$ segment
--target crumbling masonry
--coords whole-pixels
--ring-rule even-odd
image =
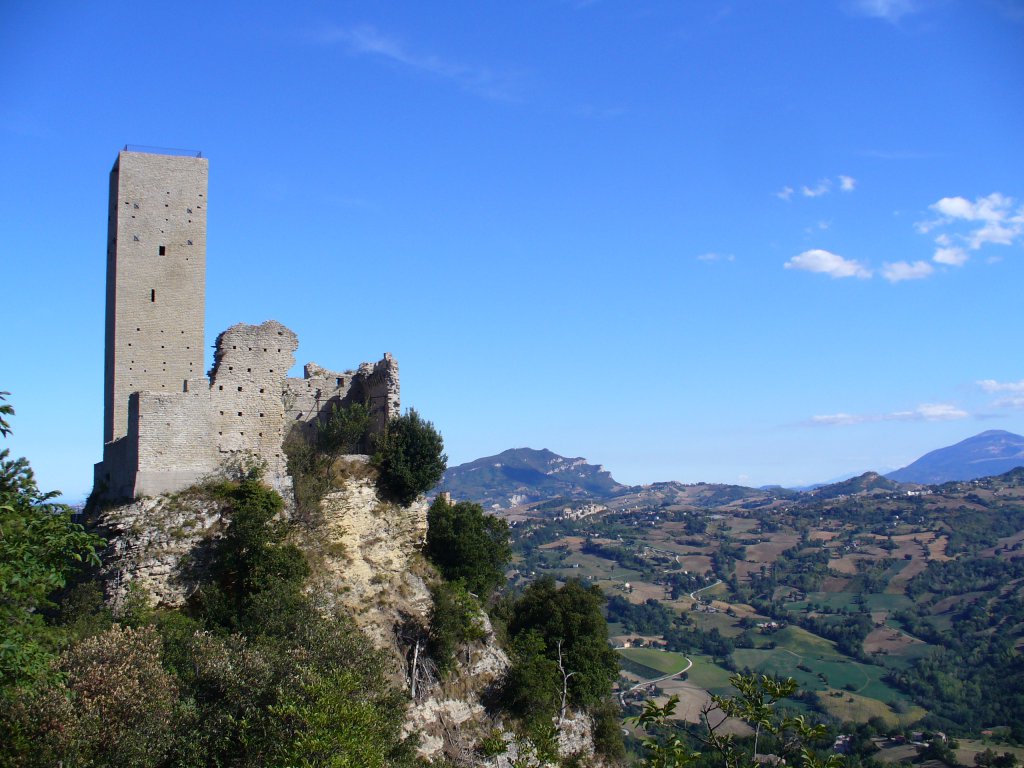
[[[200,156],[126,151],[119,154],[110,176],[107,266],[104,437],[103,460],[95,466],[95,490],[102,497],[116,500],[180,491],[231,464],[255,459],[265,466],[265,478],[280,490],[289,486],[282,442],[294,424],[310,424],[328,414],[334,405],[368,404],[374,432],[382,429],[387,419],[400,413],[398,365],[389,353],[376,364],[363,363],[355,371],[334,372],[309,362],[301,379],[287,377],[299,342],[294,332],[272,319],[259,325],[236,324],[218,336],[210,378],[203,375],[205,280],[206,208],[208,161]]]

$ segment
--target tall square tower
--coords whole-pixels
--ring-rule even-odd
[[[205,282],[208,161],[203,157],[126,151],[120,153],[110,173],[106,294],[104,418],[104,443],[126,436],[129,394],[139,391],[180,392],[187,389],[187,381],[203,377],[204,355]]]

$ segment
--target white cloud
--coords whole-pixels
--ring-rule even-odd
[[[816,425],[839,426],[857,424],[877,419],[870,417],[841,413],[838,414],[813,416],[810,422]]]
[[[859,14],[892,22],[899,21],[902,17],[915,12],[919,9],[915,0],[853,0],[852,9]]]
[[[781,190],[776,193],[776,196],[782,199],[787,201],[791,198],[795,191],[792,187],[788,186],[784,186]]]
[[[934,269],[928,262],[922,261],[916,261],[912,263],[905,261],[889,263],[883,264],[882,271],[882,276],[890,282],[894,283],[902,281],[920,279],[926,278],[933,273]]]
[[[933,255],[933,259],[936,263],[953,266],[962,266],[970,257],[963,248],[957,247],[938,247]]]
[[[856,187],[856,180],[852,177],[844,175],[840,175],[839,177],[840,185],[840,189],[845,192],[853,191]]]
[[[805,185],[801,187],[801,193],[803,196],[812,198],[822,196],[828,193],[831,189],[831,181],[827,179],[822,179],[816,186],[812,188]]]
[[[397,39],[389,37],[377,31],[373,26],[360,25],[352,27],[332,27],[321,31],[320,39],[328,43],[342,42],[352,54],[378,56],[402,65],[455,83],[466,90],[497,100],[510,100],[514,94],[511,79],[499,75],[485,68],[464,66],[434,55],[414,52]]]
[[[981,380],[977,382],[978,386],[984,391],[988,393],[1007,392],[1024,394],[1024,380],[1017,382],[1000,382],[991,380]]]
[[[933,257],[936,263],[952,266],[962,266],[968,259],[968,251],[976,251],[988,244],[1009,245],[1024,241],[1024,206],[1015,207],[1015,200],[998,192],[972,200],[962,197],[945,197],[928,207],[938,214],[937,218],[917,222],[915,226],[923,234],[937,229],[941,230],[934,239],[938,246]]]
[[[1013,199],[996,192],[982,198],[977,198],[973,203],[965,198],[961,197],[945,197],[929,207],[946,217],[953,219],[962,219],[970,221],[980,220],[993,222],[1002,221],[1013,204]]]
[[[714,252],[709,252],[696,256],[697,260],[705,262],[717,262],[722,261],[731,262],[735,260],[735,256],[731,254],[722,254]]]
[[[996,407],[1012,409],[1024,409],[1024,397],[1012,397],[1008,398],[1004,398],[997,400],[994,404]]]
[[[794,269],[826,274],[833,278],[857,277],[862,279],[871,277],[872,272],[858,261],[849,259],[822,249],[811,249],[791,258],[783,265],[787,269]]]
[[[813,416],[808,423],[815,426],[845,426],[866,423],[892,421],[946,421],[967,418],[971,415],[966,411],[951,404],[940,403],[936,404],[925,403],[910,411],[900,411],[884,414],[856,414],[840,413],[828,415]]]
[[[955,406],[948,404],[923,404],[913,411],[892,413],[891,418],[896,420],[933,421],[958,420],[970,416],[967,412]]]

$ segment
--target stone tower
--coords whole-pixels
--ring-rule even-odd
[[[106,287],[104,444],[126,436],[130,393],[142,391],[187,392],[189,381],[203,378],[204,348],[206,232],[208,161],[197,154],[186,156],[124,150],[119,155],[110,173]]]

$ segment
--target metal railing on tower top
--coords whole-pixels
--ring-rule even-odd
[[[142,145],[136,145],[126,144],[123,151],[153,154],[160,154],[178,156],[183,156],[201,158],[203,153],[197,150],[159,147]]]

